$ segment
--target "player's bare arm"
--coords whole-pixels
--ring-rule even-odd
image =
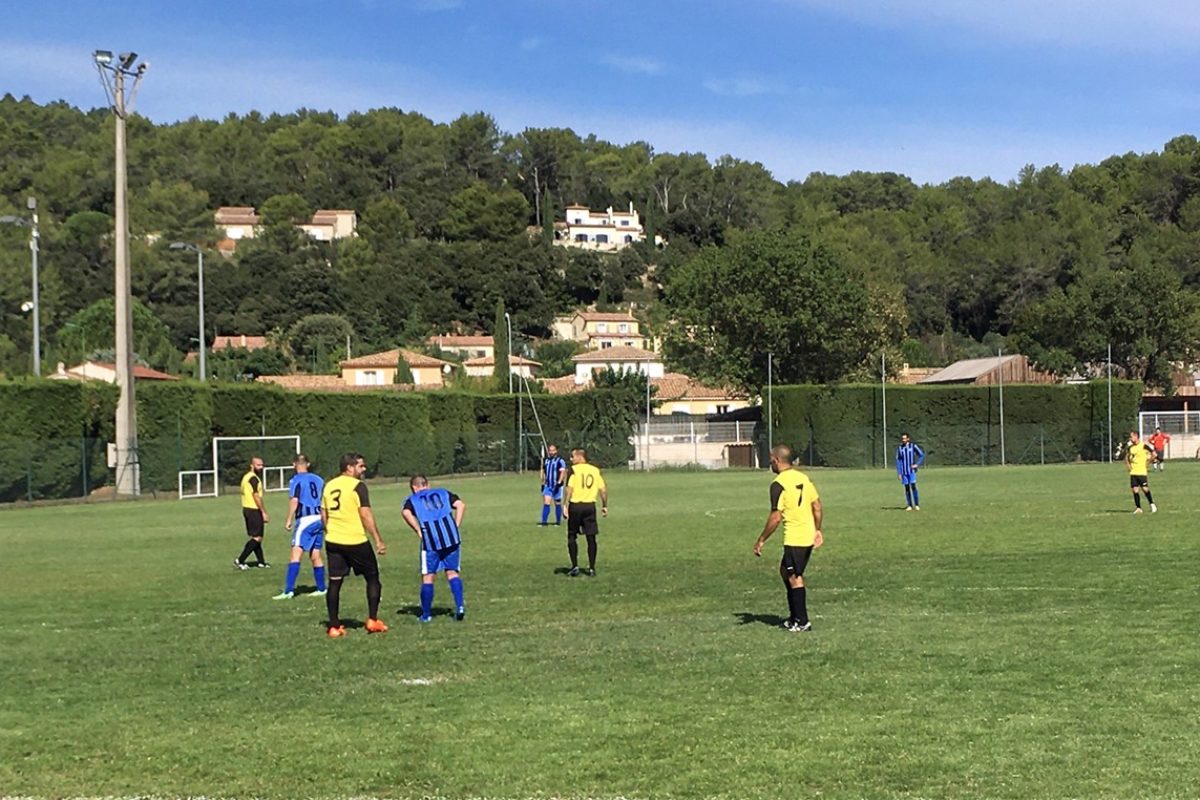
[[[406,508],[402,510],[402,517],[419,539],[421,536],[418,520],[413,512]]]
[[[292,529],[299,502],[297,498],[293,496],[289,501],[289,507],[287,516],[284,527],[289,531]]]
[[[569,510],[572,493],[573,493],[572,488],[569,484],[564,489],[562,502],[563,508],[563,514],[564,518],[569,517]]]
[[[255,494],[254,499],[257,507],[262,514],[264,524],[270,523],[270,518],[265,508],[262,497],[261,495]]]
[[[601,489],[599,492],[599,497],[601,501],[601,512],[602,516],[607,517],[608,511],[608,498],[607,489]]]
[[[387,548],[379,533],[373,513],[372,509],[368,506],[364,506],[359,509],[360,518],[364,527],[374,540],[378,555],[385,555]]]
[[[753,551],[755,556],[761,556],[763,547],[768,539],[772,536],[778,527],[782,519],[782,515],[780,511],[776,510],[772,510],[768,516],[762,532],[756,541]]]
[[[456,526],[461,527],[466,507],[466,503],[459,498],[452,506],[454,513],[454,517]]]
[[[816,548],[820,547],[823,543],[822,522],[823,524],[823,508],[819,499],[812,502],[812,512],[815,529],[813,546]]]

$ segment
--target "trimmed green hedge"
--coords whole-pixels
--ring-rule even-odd
[[[883,442],[883,394],[879,385],[796,386],[775,387],[773,397],[774,441],[792,444],[802,461],[811,465],[843,467],[881,466],[889,463],[900,433],[907,431],[925,450],[932,464],[1000,464],[1000,388],[995,386],[887,386],[887,442]],[[1003,388],[1004,408],[1005,462],[1100,460],[1107,445],[1107,383],[1095,382],[1081,385],[1008,385]],[[1137,382],[1113,381],[1113,426],[1117,432],[1135,425],[1143,387]]]

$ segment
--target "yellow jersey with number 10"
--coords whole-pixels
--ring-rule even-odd
[[[770,493],[772,510],[781,512],[784,529],[783,545],[788,546],[808,547],[814,544],[816,527],[812,512],[813,503],[820,499],[818,491],[807,475],[795,469],[789,469],[778,474],[771,486]]]
[[[606,485],[599,468],[587,463],[572,465],[566,485],[571,488],[570,503],[595,503],[600,491],[605,489]]]

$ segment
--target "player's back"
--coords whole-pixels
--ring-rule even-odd
[[[319,514],[324,487],[324,481],[320,476],[310,472],[295,474],[289,482],[289,496],[298,501],[296,518],[301,518]]]
[[[442,488],[431,487],[415,492],[406,501],[404,507],[416,516],[421,530],[422,547],[427,550],[443,550],[458,545],[462,539],[454,514],[454,504],[459,501],[458,496]]]
[[[590,463],[580,463],[572,465],[568,478],[567,484],[571,489],[571,503],[595,503],[600,491],[607,488],[600,470]]]
[[[784,528],[784,544],[788,546],[810,546],[814,542],[816,526],[812,514],[813,503],[820,499],[817,489],[806,474],[794,468],[790,468],[778,474],[772,484],[771,489],[772,509],[781,512]]]

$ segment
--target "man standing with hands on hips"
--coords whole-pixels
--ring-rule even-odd
[[[910,439],[908,433],[902,433],[899,446],[896,451],[896,469],[899,479],[904,486],[906,498],[906,511],[920,510],[917,483],[917,469],[924,465],[925,454],[922,448]]]

